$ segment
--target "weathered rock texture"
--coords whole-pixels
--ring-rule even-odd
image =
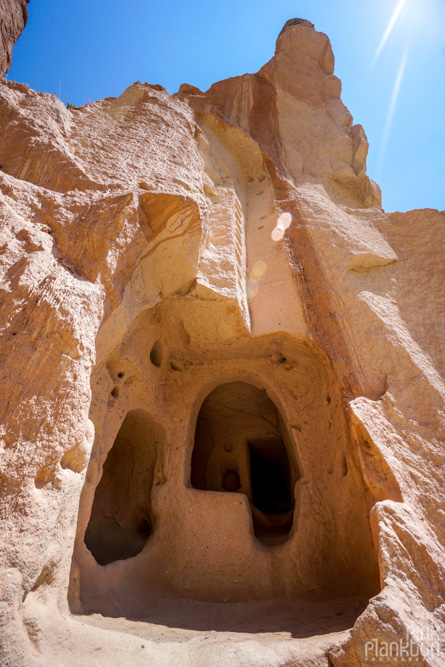
[[[387,214],[381,208],[378,187],[366,177],[367,138],[342,103],[329,40],[306,21],[292,20],[279,35],[275,57],[258,72],[216,83],[205,93],[185,84],[173,97],[159,86],[137,83],[121,94],[70,112],[52,95],[35,93],[23,85],[1,81],[1,374],[1,522],[2,665],[327,665],[362,666],[373,656],[368,644],[411,640],[419,664],[443,666],[444,609],[444,373],[443,318],[445,312],[443,246],[445,214],[432,210]]]
[[[14,45],[21,34],[27,22],[28,16],[28,9],[27,7],[29,0],[0,0],[0,77],[7,73],[11,65],[12,50]]]

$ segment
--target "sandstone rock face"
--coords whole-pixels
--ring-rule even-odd
[[[379,189],[366,175],[367,138],[342,103],[329,40],[305,20],[291,20],[278,37],[276,55],[258,72],[219,82],[204,93],[186,84],[172,97],[162,87],[135,83],[117,99],[107,98],[72,112],[52,95],[36,93],[19,84],[1,80],[0,186],[1,394],[1,657],[4,665],[367,665],[375,658],[382,664],[406,645],[417,664],[442,666],[444,628],[444,375],[443,318],[445,313],[443,249],[445,213],[429,210],[390,214],[381,211]]]
[[[27,5],[30,0],[0,0],[0,77],[7,73],[11,65],[12,50],[14,45],[21,34],[27,22],[28,16],[28,12]]]

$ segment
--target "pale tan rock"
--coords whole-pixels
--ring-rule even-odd
[[[380,207],[379,189],[366,176],[367,137],[342,104],[329,40],[306,21],[292,20],[279,35],[275,57],[258,72],[217,83],[205,93],[185,84],[174,97],[159,86],[137,83],[121,94],[70,112],[52,95],[34,93],[22,85],[1,80],[0,187],[1,410],[1,657],[4,665],[345,665],[366,665],[370,644],[411,640],[421,664],[442,666],[444,626],[443,436],[444,432],[443,263],[444,213],[430,210],[388,215]]]

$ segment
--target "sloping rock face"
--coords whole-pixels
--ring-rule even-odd
[[[0,0],[0,77],[7,73],[11,65],[12,50],[14,45],[21,34],[27,22],[28,16],[28,11],[27,7],[29,0]]]
[[[279,35],[275,56],[258,72],[219,82],[204,93],[186,84],[172,97],[162,87],[136,83],[116,99],[110,98],[70,111],[56,98],[8,81],[0,81],[1,291],[1,646],[2,665],[141,665],[364,665],[372,663],[442,665],[444,628],[444,356],[442,324],[445,311],[443,248],[445,214],[432,210],[387,214],[381,210],[379,189],[366,175],[367,138],[342,103],[329,40],[305,20],[291,20]]]

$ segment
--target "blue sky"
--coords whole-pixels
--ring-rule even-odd
[[[387,211],[445,207],[445,0],[255,0],[227,0],[223,3],[199,0],[155,2],[148,0],[93,2],[89,0],[31,0],[28,6],[30,15],[28,25],[14,48],[12,66],[7,78],[27,83],[38,91],[55,92],[61,79],[62,96],[78,105],[103,97],[120,95],[127,86],[138,80],[162,84],[173,94],[184,81],[205,90],[215,81],[247,72],[255,72],[273,55],[276,38],[286,20],[296,17],[307,18],[330,37],[336,58],[336,72],[343,84],[342,98],[354,117],[354,122],[363,124],[370,143],[368,174],[382,186],[384,207]],[[391,27],[387,40],[381,40]]]

